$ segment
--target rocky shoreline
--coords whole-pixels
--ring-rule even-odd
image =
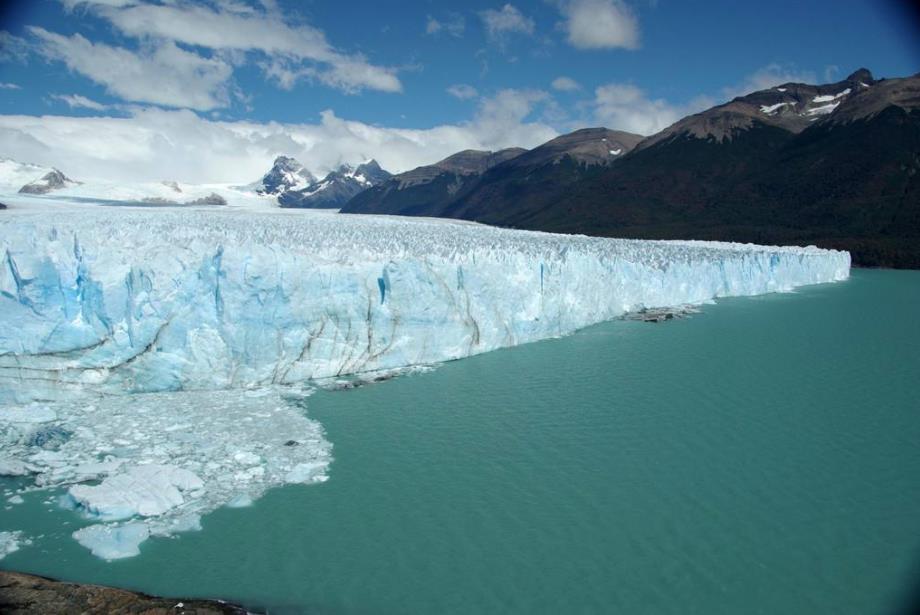
[[[38,576],[8,571],[0,571],[0,612],[15,615],[59,613],[160,615],[183,613],[189,615],[244,615],[249,612],[236,605],[214,600],[191,600],[156,597],[121,589],[88,584],[62,582]]]

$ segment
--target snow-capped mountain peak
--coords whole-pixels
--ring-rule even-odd
[[[26,184],[20,188],[19,192],[25,194],[45,194],[52,191],[80,184],[80,182],[70,179],[57,169],[53,168],[43,176]]]
[[[317,208],[340,208],[357,194],[390,178],[391,174],[381,168],[377,162],[373,159],[355,166],[344,163],[329,173],[321,180],[299,190],[289,190],[279,196],[279,202],[282,207]]]
[[[316,177],[299,162],[294,158],[281,155],[274,160],[272,167],[259,181],[250,186],[259,194],[278,195],[291,190],[301,190],[310,186],[317,181]]]

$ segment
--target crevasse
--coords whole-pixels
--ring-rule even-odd
[[[622,240],[536,233],[441,221],[363,216],[311,216],[203,211],[86,210],[4,213],[0,228],[0,401],[47,399],[89,391],[115,393],[234,388],[298,383],[313,379],[448,360],[559,335],[641,308],[698,303],[722,296],[755,295],[848,278],[851,257],[845,252],[793,247],[784,248],[710,242]]]

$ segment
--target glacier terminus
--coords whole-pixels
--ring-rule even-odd
[[[641,241],[547,234],[441,220],[296,212],[198,208],[159,210],[86,206],[49,210],[11,209],[0,220],[0,474],[32,478],[31,486],[4,495],[11,501],[38,489],[59,494],[59,504],[79,511],[92,524],[75,531],[72,536],[98,556],[111,559],[136,555],[145,539],[199,528],[200,516],[218,507],[247,505],[274,485],[325,481],[333,451],[320,426],[303,412],[311,387],[343,378],[424,366],[561,335],[641,309],[704,303],[716,298],[789,291],[799,286],[843,280],[849,276],[849,253],[808,247],[775,247],[695,241]]]

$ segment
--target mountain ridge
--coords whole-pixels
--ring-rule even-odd
[[[638,142],[633,149],[606,166],[589,166],[567,158],[554,164],[514,170],[514,161],[496,166],[482,175],[473,187],[452,198],[374,211],[380,213],[452,217],[531,230],[651,239],[704,239],[764,243],[796,243],[851,250],[856,265],[920,268],[920,75],[876,80],[867,69],[859,69],[840,82],[819,85],[784,84],[745,95],[686,118]],[[361,213],[363,202],[352,200],[341,211]]]

